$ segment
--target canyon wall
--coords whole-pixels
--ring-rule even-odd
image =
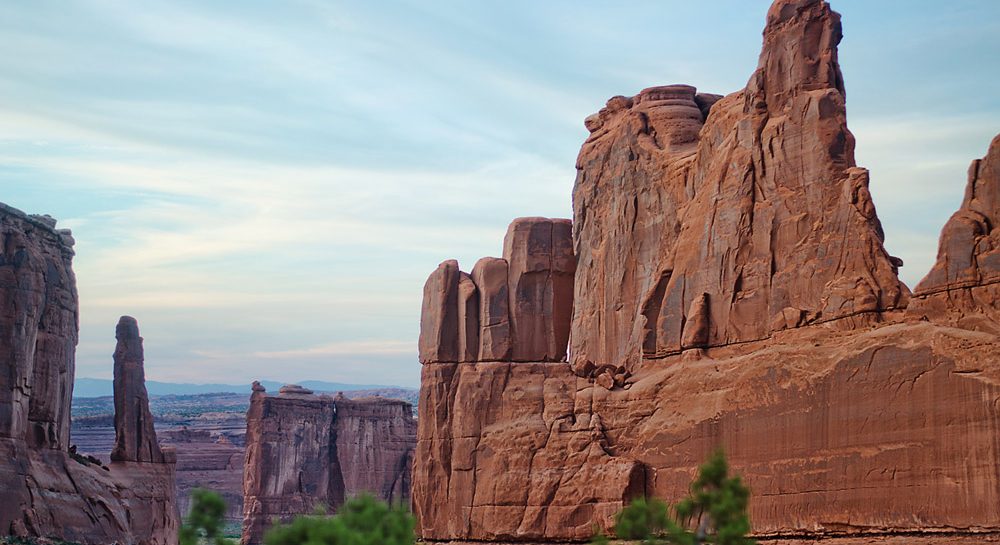
[[[277,396],[268,396],[260,383],[254,383],[247,418],[246,453],[244,471],[244,519],[242,540],[243,544],[259,544],[274,518],[287,523],[297,515],[312,514],[317,507],[334,510],[348,498],[361,493],[369,493],[386,501],[405,503],[409,501],[412,457],[416,434],[411,405],[403,401],[380,398],[352,399],[316,394],[295,384],[282,387]]]
[[[965,201],[943,230],[938,263],[913,294],[896,276],[902,261],[887,253],[865,170],[854,163],[854,139],[846,124],[845,88],[837,58],[841,18],[822,0],[776,0],[767,15],[758,67],[743,90],[721,98],[682,84],[649,88],[632,97],[615,97],[585,123],[590,133],[578,157],[572,223],[538,218],[515,219],[505,241],[503,259],[485,257],[466,275],[455,261],[444,261],[424,286],[420,344],[422,376],[412,494],[420,537],[428,541],[557,541],[589,539],[595,524],[607,532],[617,511],[633,497],[649,495],[675,501],[684,495],[698,465],[719,446],[750,485],[752,531],[759,536],[813,538],[872,536],[873,540],[942,534],[944,540],[1000,532],[1000,352],[1000,298],[1000,139],[971,167]]]
[[[243,481],[245,451],[243,441],[243,431],[229,436],[228,431],[237,431],[225,429],[223,424],[218,426],[209,425],[204,428],[183,428],[164,431],[160,436],[161,444],[176,450],[176,494],[179,513],[186,514],[190,511],[193,491],[200,488],[209,489],[221,495],[226,504],[225,523],[228,528],[239,528],[243,519]],[[245,430],[245,422],[240,429]]]
[[[56,221],[47,216],[31,216],[0,204],[0,385],[0,504],[0,535],[50,538],[89,544],[121,543],[167,545],[176,542],[178,519],[174,497],[174,468],[170,453],[160,453],[157,461],[141,456],[125,456],[107,466],[79,455],[69,446],[70,414],[78,325],[78,299],[72,266],[74,240],[69,230],[56,230]],[[142,379],[140,356],[137,375],[115,368],[116,384],[122,379],[138,390]],[[122,421],[120,432],[131,437],[147,437],[132,421]],[[148,408],[137,401],[133,407],[148,412]]]

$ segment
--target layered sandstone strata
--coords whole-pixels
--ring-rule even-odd
[[[116,461],[105,468],[71,452],[68,441],[78,315],[77,291],[72,270],[73,240],[69,230],[55,230],[55,221],[46,216],[29,216],[4,205],[0,207],[0,369],[0,535],[50,538],[89,544],[123,543],[166,544],[175,542],[178,522],[174,493],[174,465],[162,453],[156,463],[136,458]],[[115,368],[116,384],[120,378],[135,383],[142,377],[121,377],[121,369]],[[149,413],[147,406],[134,406]],[[123,432],[132,426],[123,422]]]
[[[412,456],[417,434],[411,405],[403,401],[380,398],[352,399],[319,395],[297,385],[282,386],[277,396],[268,396],[260,383],[254,383],[247,417],[246,454],[244,472],[244,520],[242,542],[247,545],[261,543],[266,530],[275,519],[287,522],[297,515],[312,513],[317,507],[335,509],[349,497],[362,493],[370,493],[386,501],[405,503],[409,501]]]
[[[572,318],[543,305],[532,331],[569,331],[570,353],[541,351],[534,339],[522,340],[512,316],[520,297],[496,288],[504,264],[492,259],[473,268],[471,293],[461,298],[459,264],[447,261],[427,282],[421,321],[422,384],[413,494],[420,535],[426,540],[560,541],[588,539],[595,525],[608,530],[614,513],[632,497],[648,494],[674,501],[684,495],[698,464],[720,445],[750,485],[752,530],[759,535],[799,537],[941,535],[969,537],[977,532],[1000,532],[1000,472],[996,407],[1000,402],[1000,318],[997,301],[1000,144],[972,166],[965,203],[943,232],[938,264],[913,296],[896,275],[901,261],[885,252],[882,229],[868,190],[868,172],[854,163],[854,140],[846,125],[845,92],[836,52],[841,36],[840,18],[822,0],[777,0],[768,13],[760,62],[745,89],[722,98],[681,85],[648,88],[632,98],[616,97],[585,123],[590,133],[577,161],[572,242],[576,262],[560,271],[573,277]],[[471,339],[457,319],[478,294],[480,356],[473,361],[460,347]],[[519,274],[506,254],[508,279]]]

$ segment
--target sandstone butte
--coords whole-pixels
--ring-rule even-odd
[[[361,493],[370,493],[386,502],[407,504],[410,499],[411,469],[416,441],[416,428],[411,403],[378,397],[349,399],[343,396],[316,395],[312,391],[297,385],[285,385],[276,396],[268,396],[263,386],[255,382],[247,415],[246,455],[244,469],[244,517],[242,544],[259,544],[274,519],[287,522],[297,515],[313,513],[316,507],[335,509],[348,498]]]
[[[69,443],[71,402],[78,335],[78,300],[75,279],[71,266],[74,242],[70,231],[55,229],[56,221],[47,216],[30,216],[0,203],[0,535],[50,538],[87,544],[168,545],[176,541],[178,521],[174,489],[174,453],[160,449],[152,425],[144,382],[142,343],[135,320],[124,316],[117,328],[118,345],[114,354],[116,445],[109,465],[77,455]]]
[[[913,293],[897,278],[901,261],[887,253],[869,189],[869,172],[854,163],[854,138],[846,126],[845,90],[837,55],[841,18],[821,0],[777,0],[767,14],[759,65],[744,89],[721,98],[682,84],[649,88],[630,98],[618,96],[585,122],[590,133],[578,156],[572,220],[514,219],[503,243],[503,258],[483,258],[466,274],[454,260],[442,263],[425,284],[419,347],[422,375],[412,499],[420,536],[427,541],[547,542],[588,539],[595,524],[606,530],[625,501],[644,494],[674,501],[684,495],[698,465],[719,446],[751,486],[751,521],[755,536],[810,540],[843,536],[895,542],[941,536],[943,541],[993,539],[1000,530],[1000,261],[1000,136],[993,141],[985,158],[972,162],[964,203],[943,229],[937,263]]]

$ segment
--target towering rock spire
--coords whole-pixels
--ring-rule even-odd
[[[745,89],[721,99],[682,85],[649,88],[631,98],[615,97],[585,124],[591,133],[579,154],[574,192],[574,242],[578,261],[570,352],[574,370],[583,376],[609,366],[632,372],[641,360],[666,357],[693,346],[719,346],[768,338],[774,331],[838,319],[845,329],[879,320],[881,312],[905,306],[909,293],[895,273],[900,262],[884,251],[882,230],[868,191],[868,172],[855,164],[853,135],[847,130],[844,86],[836,56],[841,34],[840,17],[822,0],[778,0],[769,11],[759,63]],[[683,339],[692,319],[699,323],[695,343],[690,346]]]
[[[114,385],[116,442],[111,454],[112,461],[164,463],[164,457],[157,440],[152,416],[149,410],[147,390],[145,386],[144,367],[143,340],[140,336],[136,319],[129,316],[122,316],[116,328],[117,345],[114,354]]]

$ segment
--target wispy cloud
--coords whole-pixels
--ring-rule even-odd
[[[147,347],[147,371],[156,380],[210,381],[303,378],[416,385],[420,366],[414,361],[422,282],[440,260],[456,256],[467,267],[482,255],[497,255],[508,220],[523,215],[569,216],[576,153],[586,134],[581,121],[611,97],[655,84],[688,82],[712,92],[731,92],[745,84],[755,62],[767,0],[730,4],[634,1],[616,5],[518,0],[503,3],[393,1],[387,4],[293,0],[278,7],[264,3],[80,0],[6,5],[0,22],[0,199],[32,212],[51,213],[73,228],[78,241],[75,264],[81,295],[81,343],[77,371],[82,376],[108,376],[118,314],[139,317]],[[982,67],[993,66],[1000,2],[966,2],[959,7],[923,0],[911,2],[904,18],[881,2],[839,5],[849,26],[842,57],[849,86],[850,126],[859,138],[858,161],[872,170],[873,194],[885,225],[889,250],[906,261],[903,276],[912,285],[932,264],[938,230],[960,200],[967,162],[981,154],[993,131],[1000,128],[1000,109],[986,98],[1000,95],[1000,77]],[[925,74],[943,66],[949,77],[930,82]],[[909,60],[930,58],[942,66],[925,66]]]
[[[346,356],[367,355],[414,355],[416,351],[412,340],[396,341],[346,341],[305,348],[266,352],[257,352],[253,354],[254,357],[266,359],[278,359],[308,357]]]

